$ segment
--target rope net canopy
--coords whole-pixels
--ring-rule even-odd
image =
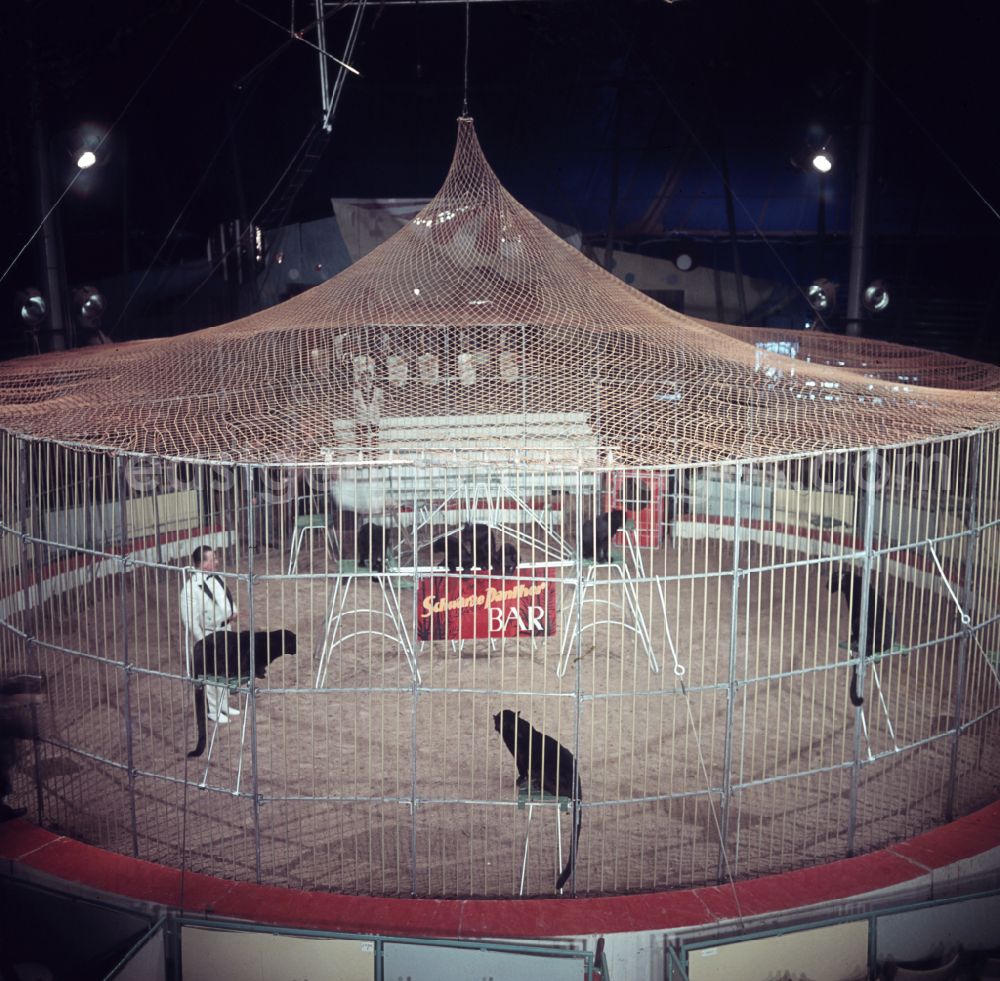
[[[246,318],[178,337],[51,353],[0,364],[0,425],[16,434],[102,448],[198,459],[307,463],[351,459],[343,433],[359,419],[358,392],[379,391],[376,411],[364,393],[365,421],[466,417],[484,420],[483,441],[490,443],[489,417],[524,418],[543,412],[587,419],[595,446],[619,463],[655,466],[887,445],[952,435],[1000,425],[1000,367],[881,342],[823,334],[723,326],[682,316],[626,285],[553,234],[503,188],[482,154],[471,119],[461,118],[453,163],[441,190],[409,225],[340,274],[303,294]]]

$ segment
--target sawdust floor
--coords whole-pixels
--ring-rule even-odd
[[[34,820],[75,837],[141,858],[225,877],[312,889],[406,896],[518,896],[526,835],[531,846],[523,893],[552,895],[558,859],[555,806],[518,809],[514,762],[494,728],[492,715],[507,707],[578,753],[584,803],[576,885],[578,894],[615,893],[715,883],[725,867],[741,878],[845,857],[851,800],[857,806],[857,852],[925,830],[944,819],[953,736],[905,748],[949,729],[957,675],[955,642],[935,644],[878,663],[879,696],[869,672],[863,720],[848,702],[847,609],[816,566],[741,576],[734,596],[730,544],[668,543],[642,551],[646,573],[669,579],[662,589],[640,579],[634,589],[650,643],[621,608],[622,586],[597,583],[583,593],[583,629],[564,676],[558,676],[561,636],[420,644],[413,639],[417,606],[412,578],[395,589],[421,677],[417,686],[378,581],[355,579],[321,688],[315,687],[337,567],[320,547],[304,554],[298,580],[278,576],[286,559],[279,551],[258,556],[253,596],[238,594],[242,624],[295,630],[299,652],[275,661],[255,693],[238,697],[243,713],[217,732],[211,758],[187,759],[195,740],[191,683],[185,678],[176,608],[181,569],[129,574],[51,601],[40,618],[40,659],[51,692],[41,720],[45,740],[21,753],[11,803],[28,805]],[[1000,794],[996,716],[972,727],[959,741],[956,812],[968,811]],[[973,717],[1000,699],[985,658],[972,658],[965,718]],[[922,615],[909,617],[899,641],[907,645],[952,632],[950,626]],[[558,589],[558,629],[578,600],[571,587]],[[789,556],[758,549],[754,561],[761,566]],[[572,816],[561,816],[564,858]],[[851,788],[856,744],[864,765]],[[918,597],[898,596],[898,607],[917,608]]]

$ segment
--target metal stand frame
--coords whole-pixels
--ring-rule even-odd
[[[625,554],[619,559],[614,557],[607,563],[589,563],[581,583],[573,582],[566,616],[564,620],[557,676],[561,677],[565,674],[574,650],[574,629],[578,627],[580,634],[601,625],[623,624],[624,628],[636,634],[647,656],[650,668],[655,673],[659,673],[661,669],[653,647],[650,633],[642,611],[634,576],[629,572]],[[620,621],[606,619],[587,624],[581,623],[583,605],[598,603],[596,599],[586,595],[602,582],[610,586],[621,586],[623,603],[619,604],[608,601],[608,606],[623,613]],[[640,577],[644,574],[644,567],[633,530],[625,530],[623,534],[625,547]],[[618,572],[620,583],[613,579],[599,580],[596,575],[599,568]],[[578,605],[576,599],[577,589],[583,591]],[[626,613],[631,617],[631,623],[625,619]]]
[[[561,824],[561,814],[569,812],[571,801],[569,797],[561,796],[557,797],[526,786],[521,786],[518,790],[517,806],[519,810],[527,810],[519,895],[524,896],[530,837],[530,828],[534,807],[539,806],[553,807],[556,821],[557,845],[556,876],[562,872],[563,858]]]
[[[318,533],[322,533],[325,538],[326,545],[336,559],[340,554],[336,531],[330,527],[326,515],[317,513],[297,516],[292,538],[290,556],[287,574],[292,575],[297,574],[298,562],[303,541],[307,533],[311,537]]]
[[[877,663],[886,656],[903,651],[902,646],[894,645],[890,650],[876,654],[867,659],[870,665],[873,682],[877,691],[882,713],[885,718],[888,733],[895,751],[899,749],[887,702],[883,693]],[[874,760],[866,715],[862,706],[861,717],[861,724],[869,760]],[[859,662],[859,671],[861,666]]]
[[[252,682],[253,678],[233,678],[222,676],[205,676],[199,680],[199,684],[212,685],[228,688],[230,695],[238,695],[240,688],[249,686]],[[244,706],[242,717],[239,755],[235,786],[232,792],[234,796],[239,795],[243,766],[243,758],[247,729],[247,722],[249,715],[249,706]],[[211,759],[219,727],[219,722],[217,718],[213,723],[212,731],[206,755],[204,772],[198,786],[202,789],[206,789],[208,773],[211,765]]]
[[[315,687],[322,688],[331,655],[336,647],[350,639],[360,636],[376,636],[383,637],[401,646],[415,683],[420,684],[421,678],[416,658],[416,652],[408,631],[397,593],[398,583],[393,573],[376,573],[367,568],[358,570],[353,562],[342,562],[341,567],[334,580],[319,658]],[[379,586],[385,601],[381,610],[368,607],[348,607],[348,600],[358,581],[373,582]],[[395,632],[371,629],[356,630],[343,635],[340,630],[341,622],[347,616],[354,616],[368,614],[387,618]]]

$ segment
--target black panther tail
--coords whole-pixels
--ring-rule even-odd
[[[850,699],[853,706],[858,707],[864,704],[864,698],[859,694],[857,684],[858,684],[857,667],[855,664],[852,669],[850,684]]]
[[[206,739],[205,706],[205,694],[204,685],[198,683],[195,687],[194,695],[195,717],[197,726],[198,740],[195,749],[191,751],[187,754],[190,759],[201,755],[205,749]]]
[[[575,837],[575,841],[571,848],[569,858],[565,867],[558,879],[556,883],[556,891],[561,891],[572,874],[574,865],[574,857],[578,855],[579,851],[579,843],[582,824],[582,797],[577,799]]]

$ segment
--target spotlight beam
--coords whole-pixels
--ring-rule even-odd
[[[829,173],[833,167],[833,159],[829,151],[824,148],[816,152],[812,158],[811,162],[813,167],[818,171],[823,174]]]

